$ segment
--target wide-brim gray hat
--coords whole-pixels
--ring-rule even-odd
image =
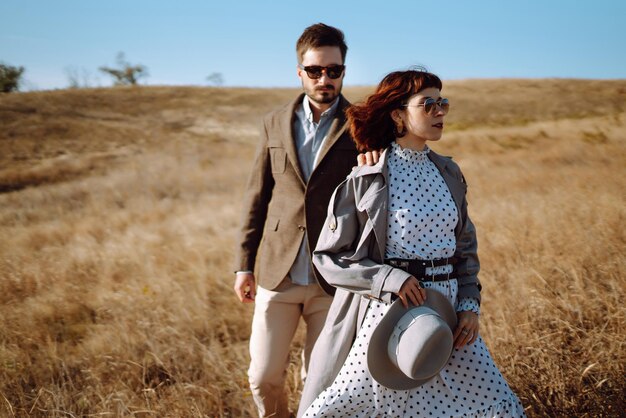
[[[381,385],[394,390],[405,390],[417,387],[431,379],[446,365],[453,350],[453,334],[457,321],[456,313],[452,305],[444,295],[432,289],[426,289],[426,302],[419,306],[404,307],[399,299],[393,303],[372,334],[368,347],[367,360],[369,370],[373,378]]]

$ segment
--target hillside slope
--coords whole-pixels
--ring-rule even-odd
[[[261,115],[297,95],[297,90],[145,87],[41,92],[0,95],[0,387],[2,416],[136,416],[225,417],[254,416],[246,374],[251,307],[235,301],[231,263],[244,185],[250,167]],[[499,367],[532,416],[618,416],[625,408],[626,328],[626,230],[623,226],[626,218],[626,81],[552,80],[469,80],[446,83],[444,94],[453,102],[443,139],[431,147],[460,163],[469,185],[470,214],[478,230],[483,290],[480,330]],[[287,382],[292,408],[298,404],[301,334],[291,358]],[[350,100],[361,100],[372,87],[346,88]]]

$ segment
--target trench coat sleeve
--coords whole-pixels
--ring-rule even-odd
[[[463,216],[463,227],[460,234],[457,238],[457,244],[455,254],[457,260],[456,269],[458,285],[458,296],[459,300],[463,298],[475,298],[480,305],[481,298],[480,293],[482,287],[478,278],[480,267],[479,259],[477,253],[477,240],[475,227],[468,214],[466,195],[462,201],[461,216]],[[461,182],[466,185],[465,179],[457,165],[456,167],[456,174]]]
[[[248,179],[244,200],[239,243],[236,249],[236,256],[234,266],[234,271],[253,271],[260,242],[262,238],[264,226],[266,220],[269,202],[271,198],[274,185],[274,181],[271,171],[270,158],[268,148],[268,135],[265,121],[262,127],[252,169]]]
[[[462,234],[457,241],[457,248],[455,254],[459,261],[457,262],[456,267],[458,286],[458,295],[459,299],[464,298],[476,298],[480,304],[480,297],[481,285],[477,275],[480,267],[477,254],[477,247],[476,232],[473,224],[469,217],[466,217],[465,223]]]
[[[377,220],[368,217],[368,211],[357,209],[358,190],[363,190],[362,184],[355,187],[356,182],[364,182],[362,177],[349,176],[345,181],[338,186],[330,200],[327,216],[315,250],[313,254],[313,262],[326,281],[331,285],[368,298],[381,300],[390,303],[393,294],[397,294],[403,284],[411,275],[404,271],[379,262],[372,259],[371,249],[378,248],[374,224]],[[383,216],[387,212],[382,210]]]

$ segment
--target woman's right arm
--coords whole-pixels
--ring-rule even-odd
[[[313,255],[313,262],[328,283],[336,287],[370,298],[391,302],[391,294],[398,294],[403,284],[411,275],[402,270],[374,261],[369,252],[371,248],[378,248],[372,222],[365,211],[358,211],[355,193],[357,178],[351,176],[338,186],[330,200],[326,219]]]

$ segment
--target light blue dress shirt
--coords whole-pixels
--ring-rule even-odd
[[[319,152],[323,144],[327,139],[332,121],[338,107],[339,99],[335,100],[331,107],[321,114],[319,122],[314,122],[312,110],[307,96],[305,95],[303,100],[296,110],[292,129],[300,166],[305,181],[308,181],[318,161]],[[289,272],[292,283],[300,285],[307,285],[315,283],[316,281],[311,264],[307,241],[307,236],[305,232],[297,257]]]

